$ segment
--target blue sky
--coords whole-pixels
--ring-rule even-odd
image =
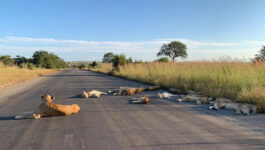
[[[216,59],[221,56],[228,55],[235,57],[242,57],[251,58],[265,43],[265,0],[44,0],[40,1],[32,0],[0,0],[0,55],[10,55],[14,56],[17,54],[30,57],[35,50],[44,49],[59,55],[66,60],[101,60],[104,53],[111,51],[115,53],[123,53],[136,59],[151,60],[156,59],[156,54],[163,43],[168,43],[173,40],[177,40],[186,44],[188,48],[189,60],[211,59],[212,58]]]

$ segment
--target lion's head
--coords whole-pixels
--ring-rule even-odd
[[[46,102],[50,103],[56,98],[52,96],[51,96],[47,94],[45,96],[41,95],[42,103],[46,103]]]

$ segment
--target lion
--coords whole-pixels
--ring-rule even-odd
[[[132,98],[132,100],[128,100],[131,102],[129,103],[136,104],[148,104],[150,101],[148,97],[146,96],[142,97],[136,98]]]
[[[180,95],[182,98],[177,99],[177,102],[196,102],[197,105],[203,104],[207,104],[210,103],[211,100],[212,102],[212,98],[209,98],[205,97],[195,94],[191,94],[184,96],[185,95]]]
[[[258,111],[258,107],[256,105],[248,104],[237,103],[233,102],[230,102],[226,104],[225,109],[229,109],[237,111],[236,112],[236,114],[245,114],[249,116],[252,111],[252,114],[256,114]]]
[[[249,116],[252,111],[252,114],[255,114],[259,112],[260,110],[260,108],[255,105],[242,103],[236,103],[231,101],[231,100],[223,98],[219,98],[221,99],[216,99],[216,101],[214,101],[212,106],[209,106],[209,110],[214,109],[218,110],[222,108],[233,110],[235,110],[236,114],[245,114]]]
[[[209,106],[209,109],[212,110],[213,109],[218,110],[224,108],[225,108],[225,106],[229,103],[231,103],[231,100],[223,98],[218,98],[220,99],[217,99],[213,102],[211,106]]]
[[[140,93],[144,91],[146,89],[142,87],[138,88],[136,88],[135,93]]]
[[[159,86],[148,86],[147,89],[146,87],[144,91],[151,91],[160,90],[162,88]]]
[[[170,93],[166,92],[162,92],[164,93],[158,93],[158,97],[162,99],[170,99],[176,97],[178,97],[178,95],[174,95]]]
[[[240,112],[241,110],[240,115],[242,113],[248,115],[248,117],[251,112],[253,113],[251,114],[255,114],[259,112],[260,110],[260,108],[255,105],[249,104],[241,104],[240,107]]]
[[[102,95],[106,95],[108,93],[97,91],[99,90],[93,90],[89,92],[83,91],[82,96],[82,97],[87,98],[98,98]]]
[[[108,91],[107,93],[115,95],[120,95],[118,96],[123,95],[130,95],[131,96],[135,94],[137,89],[138,88],[126,87],[120,87],[119,89],[112,91]],[[142,90],[139,88],[138,91],[139,92]]]
[[[19,116],[15,116],[15,119],[38,119],[43,117],[54,116],[59,116],[75,114],[79,112],[80,111],[80,107],[76,104],[68,105],[63,105],[55,104],[51,101],[54,100],[54,97],[47,94],[48,95],[42,96],[41,95],[42,102],[37,109],[33,112],[27,112]]]
[[[179,94],[185,95],[189,94],[185,91],[174,88],[170,88],[169,91],[170,92],[174,94]]]

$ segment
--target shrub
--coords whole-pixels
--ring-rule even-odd
[[[86,65],[84,64],[79,64],[78,68],[81,69],[85,69],[86,67]]]
[[[122,54],[120,55],[114,55],[113,58],[112,62],[113,64],[113,69],[115,70],[119,70],[119,66],[122,66],[126,64],[126,56]]]
[[[94,61],[89,65],[93,68],[94,68],[99,65],[98,64],[96,61]]]
[[[67,66],[67,65],[61,58],[56,55],[52,53],[47,53],[49,52],[41,50],[39,51],[35,51],[33,55],[33,63],[38,67],[51,69],[58,68],[66,68]]]
[[[1,62],[6,66],[10,66],[14,65],[14,59],[10,57],[12,56],[7,55],[2,55],[4,56],[0,56],[0,62]]]
[[[166,57],[162,57],[157,60],[159,62],[169,62],[169,59]]]

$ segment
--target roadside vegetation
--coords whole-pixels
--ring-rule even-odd
[[[154,85],[159,85],[165,88],[175,88],[183,90],[192,90],[201,92],[204,96],[208,96],[216,98],[222,97],[231,99],[237,102],[249,103],[259,105],[265,112],[265,48],[264,46],[252,61],[240,60],[222,59],[215,61],[182,62],[174,62],[175,58],[173,56],[171,62],[167,62],[164,58],[152,62],[140,63],[127,63],[120,65],[118,70],[114,68],[114,63],[104,63],[99,66],[101,67],[90,69],[93,71],[101,72],[106,74],[110,74],[132,80],[139,81],[143,83]]]
[[[44,75],[49,74],[55,72],[59,69],[63,69],[69,66],[68,65],[68,64],[55,54],[44,51],[40,50],[42,51],[35,51],[32,58],[28,58],[21,56],[18,55],[14,58],[10,57],[12,56],[6,55],[0,56],[0,88],[3,87],[12,85],[16,83],[25,81],[26,80],[31,79],[35,77]]]

